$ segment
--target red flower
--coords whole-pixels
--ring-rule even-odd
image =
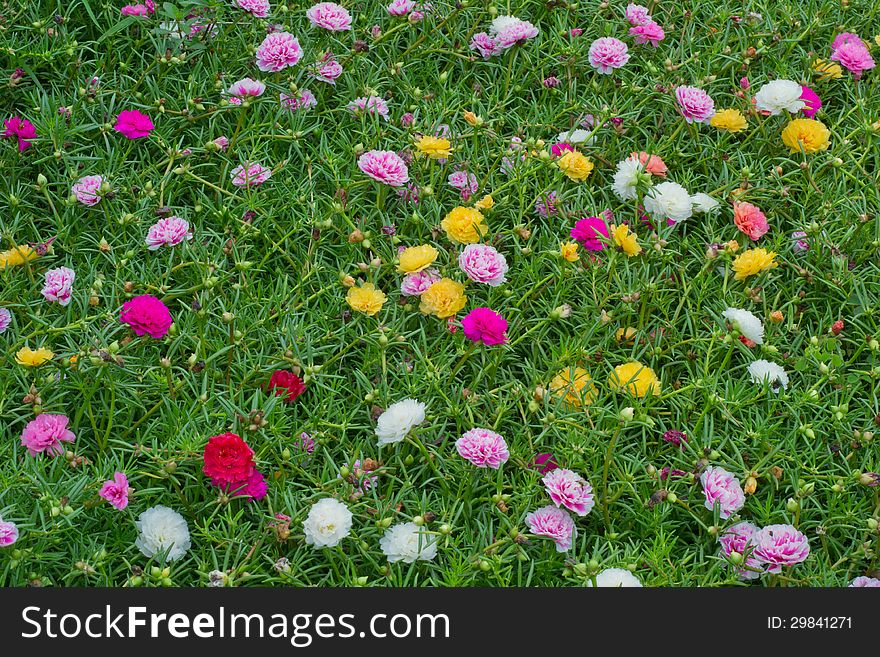
[[[276,370],[272,375],[266,389],[273,392],[277,396],[285,396],[285,401],[289,403],[293,402],[298,397],[305,392],[306,387],[302,380],[295,374],[287,370]]]
[[[226,486],[248,481],[254,471],[253,451],[242,438],[233,433],[226,433],[210,437],[203,454],[204,461],[203,472],[217,486]]]

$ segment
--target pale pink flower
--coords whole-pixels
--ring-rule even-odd
[[[487,468],[497,469],[508,460],[510,455],[504,438],[499,434],[488,429],[480,428],[473,428],[462,435],[456,442],[456,448],[460,456],[479,468]]]
[[[611,74],[613,70],[623,67],[629,61],[628,47],[624,42],[612,37],[602,37],[594,41],[591,45],[588,54],[588,58],[591,65],[601,74]]]
[[[404,296],[419,296],[423,293],[435,282],[440,280],[441,276],[437,269],[431,268],[418,272],[411,273],[405,276],[401,283],[401,294]]]
[[[876,65],[868,50],[861,41],[848,41],[835,49],[830,59],[839,63],[853,73],[854,79],[859,80],[863,72],[867,70],[873,69]]]
[[[866,588],[880,588],[880,579],[864,576],[860,576],[855,578],[849,586],[851,588],[865,587]],[[0,545],[2,545],[1,541]]]
[[[191,240],[193,236],[191,232],[189,223],[185,220],[176,216],[169,216],[158,221],[148,229],[147,235],[145,241],[149,250],[153,251],[158,249],[163,246],[175,246],[187,240]]]
[[[466,171],[461,170],[454,172],[448,176],[448,184],[454,188],[460,191],[462,200],[466,202],[478,189],[478,183],[475,175]]]
[[[272,173],[271,169],[264,167],[259,163],[253,162],[247,162],[232,170],[231,175],[232,184],[240,187],[245,186],[251,187],[259,185],[263,183],[271,177]]]
[[[58,302],[61,306],[65,306],[69,304],[72,297],[72,289],[75,278],[75,271],[66,267],[59,267],[59,268],[47,270],[45,274],[45,283],[41,293],[47,301],[54,302]]]
[[[239,100],[243,97],[247,96],[252,97],[259,97],[264,93],[266,86],[263,82],[246,77],[232,84],[227,91],[230,96]]]
[[[4,521],[0,516],[0,547],[7,547],[15,543],[19,537],[19,531],[15,523],[8,521]]]
[[[113,480],[105,481],[99,492],[99,496],[108,501],[114,507],[119,510],[123,510],[128,506],[130,490],[127,478],[125,474],[121,472],[115,472]]]
[[[335,3],[329,2],[322,2],[310,7],[305,14],[313,26],[320,27],[327,30],[334,31],[345,31],[351,29],[352,19],[348,11],[343,7]]]
[[[685,119],[688,123],[699,122],[707,124],[715,112],[713,99],[703,90],[692,86],[680,86],[675,89],[675,95],[681,111]]]
[[[312,76],[319,81],[334,85],[336,80],[343,74],[343,67],[335,59],[333,53],[327,53],[321,60],[315,63]]]
[[[503,50],[507,50],[515,45],[524,43],[528,40],[537,36],[539,32],[537,27],[527,21],[519,20],[504,27],[494,36],[494,40],[497,47]]]
[[[473,35],[469,47],[472,50],[477,50],[484,59],[488,59],[500,53],[501,49],[492,37],[483,32],[481,32]]]
[[[458,261],[459,266],[471,281],[487,284],[492,287],[497,287],[505,282],[508,265],[504,256],[493,247],[485,244],[474,243],[467,245],[459,256]]]
[[[302,49],[298,41],[292,34],[285,32],[274,32],[266,36],[258,47],[256,53],[256,62],[259,69],[265,72],[278,72],[299,62],[303,54]]]
[[[415,24],[419,22],[424,19],[425,15],[423,11],[418,10],[414,10],[409,14],[408,19],[408,23]]]
[[[49,456],[56,456],[63,453],[64,449],[61,442],[74,442],[76,435],[67,428],[69,420],[66,415],[58,414],[42,413],[27,424],[21,436],[21,444],[26,447],[30,455],[34,457],[46,452]]]
[[[308,110],[317,105],[317,100],[313,93],[307,89],[300,89],[297,96],[293,96],[283,93],[280,94],[280,99],[281,105],[290,111],[295,112],[301,110]]]
[[[0,334],[6,331],[11,324],[12,320],[12,315],[10,311],[6,308],[0,307]]]
[[[92,175],[81,178],[72,185],[71,192],[77,199],[81,203],[88,206],[96,206],[103,198],[100,192],[100,189],[104,182],[103,176],[98,175]]]
[[[545,195],[539,196],[535,203],[534,209],[536,214],[544,218],[557,215],[559,211],[557,207],[558,200],[555,191],[550,191]]]
[[[213,142],[220,151],[224,150],[228,147],[229,143],[228,138],[224,136],[220,136],[213,140]]]
[[[377,114],[386,120],[389,120],[389,109],[387,103],[381,98],[374,95],[369,97],[360,97],[348,104],[347,108],[355,114],[365,113],[369,115]]]
[[[629,35],[635,37],[635,44],[639,45],[648,43],[654,47],[658,47],[660,41],[665,38],[665,33],[661,26],[652,21],[647,23],[630,28]]]
[[[390,15],[398,17],[405,16],[414,10],[416,6],[416,2],[413,0],[394,0],[385,8]]]
[[[626,7],[625,14],[626,18],[629,23],[634,26],[639,26],[644,25],[651,21],[652,19],[648,9],[646,7],[632,3],[631,3]]]
[[[552,505],[548,505],[528,514],[526,518],[526,522],[532,534],[551,538],[555,543],[557,552],[565,552],[571,548],[575,536],[576,530],[574,521],[567,512]]]
[[[396,153],[392,151],[385,151],[376,150],[363,153],[359,158],[357,163],[360,170],[373,179],[381,183],[394,187],[401,187],[409,181],[408,169],[402,158]]]
[[[809,555],[810,550],[807,537],[791,525],[778,524],[766,526],[756,532],[753,538],[755,558],[767,565],[767,573],[780,573],[783,566],[789,566],[805,561]]]
[[[235,0],[238,7],[250,13],[257,18],[266,18],[269,14],[270,8],[270,4],[268,0]]]
[[[551,471],[541,479],[551,499],[557,507],[564,507],[580,516],[585,516],[590,513],[595,503],[593,497],[591,485],[583,477],[571,470],[559,468]]]
[[[759,529],[750,522],[740,522],[723,531],[719,536],[719,542],[721,546],[721,554],[729,558],[734,551],[744,558],[743,567],[736,569],[737,575],[740,579],[749,580],[759,578],[764,571],[764,566],[753,554],[754,546],[753,541],[754,535]]]
[[[719,467],[710,466],[705,469],[700,478],[705,497],[705,507],[713,511],[717,502],[719,509],[719,514],[722,519],[726,519],[745,505],[745,496],[738,479],[731,473]]]

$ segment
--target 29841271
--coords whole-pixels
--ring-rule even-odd
[[[852,617],[848,616],[820,616],[816,617],[808,616],[793,616],[789,617],[769,616],[767,619],[767,625],[768,629],[787,629],[791,630],[808,629],[825,629],[829,630],[842,629],[852,629]]]

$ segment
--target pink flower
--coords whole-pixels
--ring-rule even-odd
[[[593,251],[600,251],[605,248],[605,244],[601,241],[600,237],[609,238],[609,230],[604,220],[599,217],[592,216],[580,219],[576,222],[575,227],[571,229],[570,236],[581,244],[585,249]]]
[[[744,76],[740,80],[740,85],[741,89],[745,91],[749,89],[751,85],[750,84],[749,78]]]
[[[539,32],[538,28],[527,21],[519,20],[504,27],[495,35],[494,40],[497,47],[503,50],[507,50],[515,45],[524,43],[528,40],[537,36]]]
[[[753,240],[757,240],[769,231],[769,225],[766,217],[760,209],[756,206],[746,202],[738,202],[734,201],[734,222],[739,230]]]
[[[477,50],[484,59],[488,59],[500,53],[501,49],[495,41],[494,39],[484,32],[481,32],[473,35],[469,47],[472,50]]]
[[[292,34],[285,32],[273,32],[265,37],[256,50],[256,63],[259,69],[264,72],[277,72],[298,63],[302,57],[303,51],[298,41]]]
[[[739,481],[733,474],[719,467],[710,466],[705,469],[700,478],[705,497],[705,507],[711,511],[715,509],[716,502],[719,507],[719,514],[722,519],[726,519],[745,505],[745,497]]]
[[[834,40],[832,44],[832,51],[836,50],[846,44],[859,44],[864,46],[864,43],[858,35],[854,33],[848,33],[844,32],[839,34]]]
[[[114,130],[122,134],[129,139],[135,139],[148,136],[150,132],[155,127],[149,116],[137,110],[124,110],[118,115]]]
[[[345,31],[351,29],[352,19],[348,11],[343,7],[335,3],[329,2],[322,2],[313,6],[307,10],[306,15],[313,26],[320,27],[332,31]]]
[[[801,110],[807,118],[813,118],[822,106],[821,98],[813,90],[806,86],[802,86],[802,91],[800,99],[804,101],[805,105]]]
[[[229,143],[228,137],[221,136],[213,140],[213,142],[220,151],[224,150],[228,147]]]
[[[479,468],[487,468],[497,469],[510,458],[506,442],[502,436],[488,429],[480,428],[474,428],[464,433],[455,443],[458,454]]]
[[[791,234],[791,240],[793,241],[792,250],[796,253],[802,253],[808,251],[810,247],[809,242],[806,238],[808,233],[801,231],[796,231]]]
[[[71,191],[80,203],[89,206],[96,206],[102,199],[100,189],[104,182],[103,176],[97,175],[93,175],[81,178],[72,185]]]
[[[448,181],[449,185],[460,191],[462,200],[467,201],[478,189],[478,183],[475,175],[466,171],[456,171],[448,176]]]
[[[542,474],[546,474],[558,468],[559,467],[552,453],[542,453],[536,455],[531,466],[537,469]]]
[[[631,152],[630,157],[638,159],[648,173],[658,177],[665,178],[668,171],[667,166],[659,156],[642,152]]]
[[[29,140],[35,139],[37,135],[36,129],[32,123],[25,119],[18,117],[12,117],[4,121],[4,128],[3,137],[11,138],[14,137],[18,139],[18,148],[19,152],[23,152],[32,145]]]
[[[409,181],[408,168],[400,156],[396,152],[375,150],[363,153],[359,158],[357,163],[360,170],[373,179],[381,183],[394,187],[401,187]]]
[[[238,7],[250,13],[254,16],[260,18],[264,18],[268,17],[270,9],[270,4],[268,0],[234,0]]]
[[[187,240],[191,240],[193,236],[190,230],[189,222],[177,216],[171,216],[166,218],[162,218],[149,228],[147,235],[145,240],[149,250],[153,251],[158,249],[162,246],[175,246]]]
[[[545,195],[547,196],[541,196],[536,200],[534,208],[536,214],[544,218],[557,215],[559,211],[557,207],[557,197],[555,191],[551,191]]]
[[[142,295],[133,298],[123,304],[120,314],[120,322],[129,325],[137,336],[148,335],[156,340],[165,336],[170,328],[172,323],[170,311],[162,301],[152,295]]]
[[[435,282],[442,279],[437,269],[430,268],[422,271],[412,273],[405,276],[401,284],[401,294],[404,296],[419,296],[423,293]]]
[[[865,587],[866,588],[880,588],[880,579],[864,576],[860,576],[855,578],[849,586],[851,588]],[[0,535],[0,545],[2,545],[2,535]]]
[[[290,96],[284,93],[280,93],[280,101],[283,107],[293,112],[301,110],[307,110],[317,105],[317,100],[313,93],[307,89],[300,89],[297,96]]]
[[[260,81],[255,80],[246,77],[238,81],[231,85],[227,92],[231,96],[239,100],[244,96],[257,97],[261,96],[266,89],[266,85]]]
[[[764,571],[764,566],[753,554],[754,546],[753,541],[754,535],[758,530],[756,526],[748,522],[740,522],[723,531],[719,537],[722,555],[729,558],[734,551],[744,557],[743,568],[737,568],[737,576],[741,579],[747,580],[759,578]]]
[[[459,256],[458,261],[459,266],[469,279],[475,282],[484,283],[493,287],[499,286],[506,281],[505,276],[508,270],[508,265],[504,256],[493,247],[489,245],[476,243],[467,245]]]
[[[483,307],[476,307],[462,320],[462,328],[465,337],[475,343],[481,342],[487,346],[496,346],[507,343],[507,334],[508,322],[499,314],[489,308]]]
[[[699,122],[707,124],[714,114],[714,102],[710,96],[704,91],[696,87],[690,86],[680,86],[675,89],[675,93],[681,112],[688,123]]]
[[[557,142],[551,146],[551,152],[554,157],[560,157],[566,152],[575,150],[571,144],[563,142]]]
[[[542,536],[550,538],[554,541],[558,552],[565,552],[571,548],[576,532],[574,521],[566,511],[553,506],[548,505],[528,514],[525,519],[531,533],[537,536]]]
[[[833,51],[830,59],[838,62],[853,73],[855,80],[860,80],[863,71],[875,68],[875,63],[868,50],[862,42],[848,41]]]
[[[133,16],[144,17],[153,14],[155,11],[155,6],[153,0],[147,0],[144,4],[140,3],[123,6],[120,10],[121,16]]]
[[[69,304],[72,296],[72,289],[75,278],[75,271],[66,267],[55,268],[48,270],[45,274],[45,283],[41,293],[47,301],[54,302],[58,302],[61,306],[65,306]]]
[[[12,320],[12,315],[10,311],[6,308],[0,307],[0,334],[6,331],[11,324]]]
[[[74,442],[76,435],[67,428],[69,420],[67,416],[62,414],[56,414],[42,413],[26,425],[21,436],[21,444],[26,447],[30,455],[34,457],[46,452],[49,456],[56,456],[63,453],[64,449],[61,442]]]
[[[553,76],[549,76],[542,81],[543,86],[549,89],[558,87],[562,83],[557,77]]]
[[[231,175],[232,184],[239,187],[247,186],[248,187],[257,186],[263,183],[271,177],[272,173],[271,169],[264,167],[259,163],[253,162],[246,162],[232,170]]]
[[[557,507],[564,507],[580,516],[585,516],[590,513],[595,503],[593,498],[591,485],[583,477],[571,470],[565,469],[554,469],[543,477],[542,481],[551,499]]]
[[[234,497],[246,497],[255,500],[260,500],[266,497],[268,490],[268,485],[263,474],[255,469],[253,469],[247,480],[233,483],[216,481],[212,479],[211,483]]]
[[[652,18],[647,8],[643,6],[631,3],[626,7],[625,14],[626,18],[629,23],[634,26],[639,26],[644,25],[652,21]]]
[[[414,10],[416,6],[416,2],[413,0],[394,0],[385,8],[390,15],[398,17],[405,16]]]
[[[602,37],[594,41],[591,45],[588,54],[588,58],[591,65],[601,74],[611,74],[613,70],[623,67],[628,61],[630,57],[627,46],[624,42],[612,37]]]
[[[130,490],[127,478],[125,474],[121,472],[115,472],[113,480],[105,481],[99,492],[99,496],[108,501],[114,507],[119,510],[123,510],[128,506]]]
[[[355,114],[365,113],[369,115],[377,114],[386,120],[389,120],[389,109],[387,103],[382,99],[376,96],[358,97],[346,107]]]
[[[638,45],[649,43],[654,47],[658,47],[660,41],[665,38],[665,33],[661,26],[652,21],[645,24],[630,28],[629,35],[635,37],[635,44]]]
[[[0,517],[0,547],[6,547],[15,543],[19,537],[19,531],[15,523],[8,521],[4,521]]]
[[[343,67],[335,59],[332,53],[327,53],[320,61],[316,62],[314,66],[313,77],[319,81],[327,83],[331,85],[335,85],[335,81],[343,74]]]
[[[754,555],[759,561],[767,565],[767,573],[780,573],[783,566],[789,566],[805,561],[810,551],[807,537],[791,525],[778,524],[766,526],[756,532],[753,538],[753,542],[755,546]]]
[[[684,444],[688,442],[688,437],[685,432],[678,430],[671,429],[664,432],[662,439],[667,442],[669,442],[683,450],[685,449]]]

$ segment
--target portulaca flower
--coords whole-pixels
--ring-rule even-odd
[[[797,82],[781,79],[769,82],[763,85],[754,96],[757,109],[768,112],[772,115],[780,115],[784,110],[794,114],[799,111],[805,106],[805,102],[801,100],[802,88]]]
[[[592,144],[595,140],[595,136],[592,136],[590,131],[578,128],[559,133],[556,141],[569,144]]]
[[[693,206],[690,194],[685,188],[678,184],[670,181],[666,181],[651,188],[644,198],[644,208],[658,220],[668,219],[674,223],[678,223],[686,220],[693,215]]]
[[[732,308],[727,308],[722,314],[745,338],[756,344],[763,344],[764,328],[761,320],[748,310]]]
[[[306,543],[316,548],[333,547],[337,545],[349,535],[352,525],[352,514],[346,505],[333,498],[323,498],[312,506],[307,517],[303,523]]]
[[[415,523],[409,522],[395,525],[389,528],[380,540],[380,545],[389,562],[403,561],[407,563],[412,563],[417,560],[427,561],[433,559],[437,552],[437,538],[428,534],[420,529]]]
[[[627,570],[619,568],[610,568],[604,570],[596,575],[596,587],[603,588],[619,588],[642,587],[640,580]],[[587,587],[593,587],[593,581],[587,580]]]
[[[694,213],[707,213],[712,212],[721,206],[718,201],[709,195],[704,193],[696,193],[691,196],[691,200]]]
[[[378,446],[401,442],[414,427],[422,423],[425,418],[425,404],[416,400],[407,398],[391,405],[378,418],[375,432],[378,437]]]
[[[763,384],[766,380],[773,392],[779,392],[779,388],[787,389],[789,378],[787,374],[783,368],[777,364],[763,359],[759,359],[751,363],[748,368],[748,372],[753,383]]]
[[[489,31],[490,35],[494,36],[508,28],[517,25],[522,22],[521,19],[508,15],[503,15],[495,18],[490,25]]]
[[[191,546],[190,535],[187,523],[181,514],[165,506],[159,505],[150,508],[141,513],[135,524],[139,530],[139,535],[135,543],[143,555],[151,558],[158,555],[164,560],[175,561],[183,556]],[[163,558],[160,553],[165,553]]]
[[[634,200],[638,198],[637,188],[641,180],[649,181],[651,175],[644,173],[644,167],[637,157],[630,157],[619,162],[615,173],[613,177],[613,192],[622,200]]]

